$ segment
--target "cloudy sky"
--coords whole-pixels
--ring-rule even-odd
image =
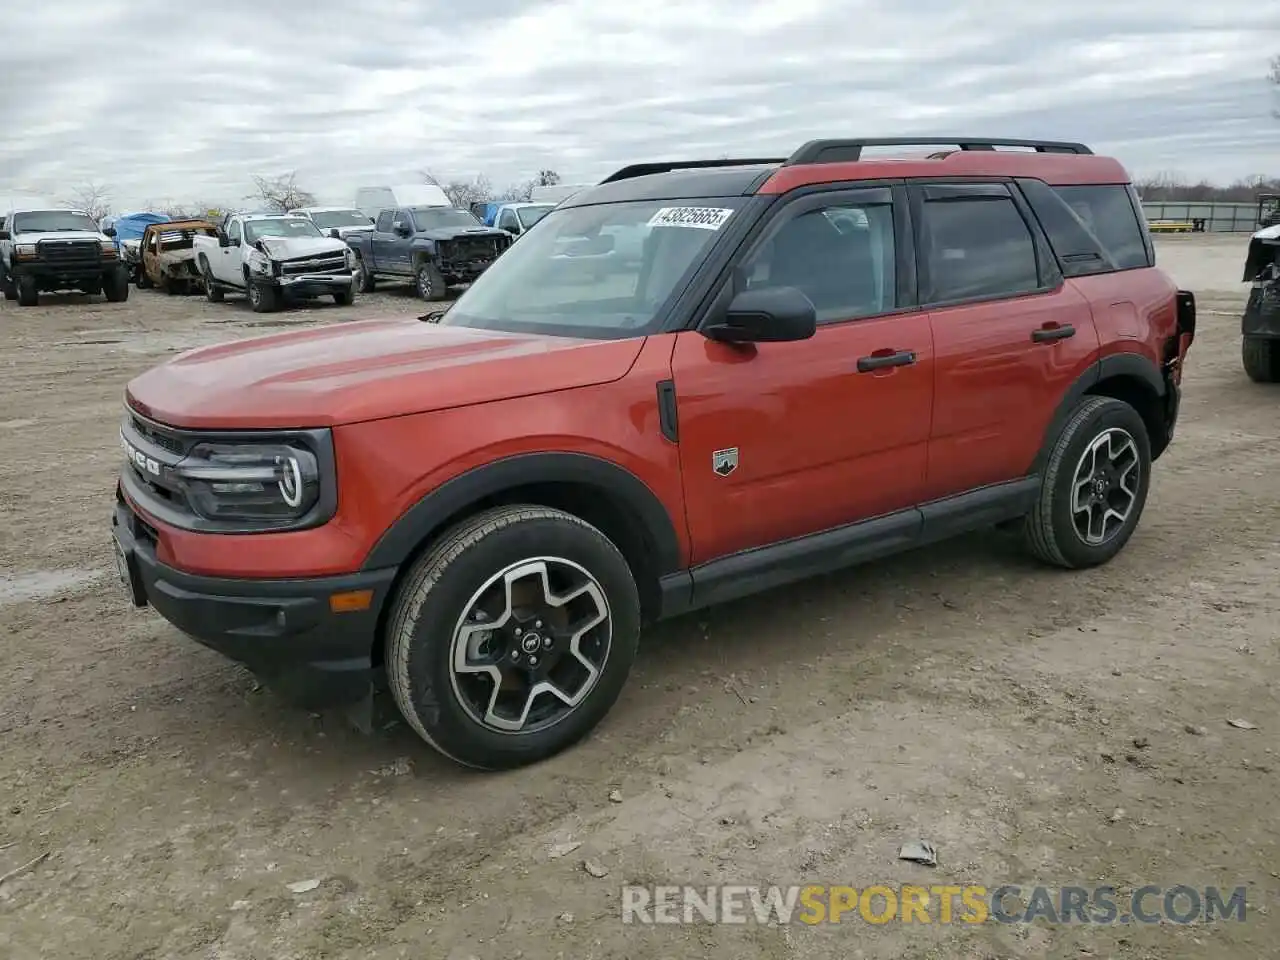
[[[1280,176],[1280,101],[1266,81],[1269,56],[1280,53],[1280,3],[1275,0],[1058,0],[1038,7],[1029,0],[645,0],[278,0],[48,0],[3,4],[4,63],[0,83],[0,193],[66,198],[85,180],[107,184],[117,210],[151,202],[242,203],[253,175],[297,170],[300,182],[328,202],[348,202],[356,185],[404,181],[425,167],[446,179],[484,173],[501,185],[553,167],[570,183],[597,179],[626,162],[673,157],[784,154],[809,137],[933,133],[1078,139],[1119,157],[1139,176],[1169,171],[1223,181],[1258,173]]]

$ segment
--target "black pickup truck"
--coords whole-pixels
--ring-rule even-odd
[[[373,292],[376,279],[413,280],[420,296],[429,302],[449,299],[449,287],[472,282],[511,245],[513,238],[505,231],[486,227],[469,211],[448,207],[424,206],[382,210],[377,218],[373,230],[349,236],[345,240],[358,256],[353,275],[361,293]]]

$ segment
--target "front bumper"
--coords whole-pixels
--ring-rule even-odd
[[[114,258],[106,259],[58,261],[49,261],[34,259],[14,260],[10,272],[11,278],[31,277],[42,287],[56,286],[63,283],[72,285],[99,279],[108,273],[120,267],[120,261]]]
[[[303,296],[315,296],[340,293],[351,288],[354,280],[351,272],[341,273],[309,274],[300,274],[285,276],[255,277],[254,281],[266,284],[276,288],[286,295]]]
[[[244,665],[270,687],[303,707],[318,708],[348,704],[364,696],[379,679],[371,658],[377,641],[379,614],[387,600],[396,572],[395,568],[335,577],[276,580],[215,578],[186,573],[161,563],[156,556],[157,531],[134,511],[119,492],[111,523],[119,570],[129,598],[135,606],[152,606],[169,622],[200,643]],[[372,597],[365,608],[334,612],[334,595],[346,596],[369,590]]]

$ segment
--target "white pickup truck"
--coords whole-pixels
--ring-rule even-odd
[[[354,255],[344,241],[326,236],[307,218],[283,215],[246,214],[231,216],[217,236],[195,236],[194,247],[197,266],[203,276],[207,299],[219,303],[228,291],[246,294],[254,312],[270,312],[293,300],[331,296],[338,305],[350,305],[355,297],[352,276]]]

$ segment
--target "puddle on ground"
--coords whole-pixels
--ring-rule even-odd
[[[47,599],[86,585],[104,577],[107,571],[69,568],[60,570],[39,571],[34,573],[0,577],[0,606],[34,600]]]

